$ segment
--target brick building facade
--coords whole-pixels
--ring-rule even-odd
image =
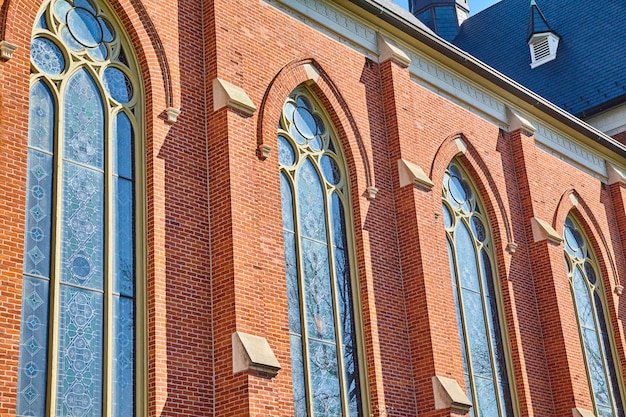
[[[0,415],[125,415],[118,398],[128,398],[136,416],[290,416],[296,414],[294,338],[305,339],[319,317],[301,319],[304,330],[295,333],[290,323],[284,188],[280,175],[290,176],[278,137],[277,125],[298,161],[319,161],[319,175],[326,175],[322,152],[332,156],[336,182],[325,177],[324,191],[337,194],[342,208],[338,218],[323,221],[332,230],[343,230],[343,243],[318,243],[328,248],[330,266],[339,264],[337,253],[342,250],[347,272],[330,272],[334,334],[341,339],[337,316],[351,309],[353,342],[332,342],[326,346],[345,353],[350,349],[357,377],[337,376],[337,367],[346,366],[348,355],[340,359],[329,375],[336,375],[337,403],[346,412],[356,397],[354,416],[466,416],[481,406],[478,370],[466,370],[473,360],[470,310],[459,301],[466,262],[452,240],[452,203],[442,206],[442,194],[455,198],[455,185],[478,201],[476,214],[486,230],[481,239],[473,228],[491,368],[504,367],[506,372],[493,372],[492,384],[508,386],[495,395],[499,415],[554,417],[599,415],[604,403],[599,399],[572,271],[576,249],[563,260],[573,241],[587,248],[594,273],[585,269],[612,416],[623,415],[626,338],[623,284],[626,281],[626,148],[437,37],[410,15],[385,0],[3,1],[0,8]],[[110,189],[121,176],[109,147],[103,151],[105,184],[100,218],[90,218],[96,228],[101,224],[104,291],[99,330],[89,330],[98,375],[74,374],[72,381],[58,370],[73,359],[74,341],[65,341],[64,292],[84,290],[63,277],[67,267],[77,274],[76,252],[64,259],[67,210],[60,171],[70,156],[52,156],[50,276],[28,270],[34,93],[37,81],[60,91],[50,104],[58,109],[50,121],[57,136],[69,129],[71,95],[68,79],[86,70],[104,104],[104,143],[120,136],[112,125],[121,112],[130,120],[130,139],[134,139],[131,253],[134,253],[131,396],[118,387],[117,300],[125,296],[106,280],[116,280],[118,234],[124,233]],[[26,383],[25,276],[35,275],[52,289],[46,302],[44,388],[35,395]],[[313,136],[325,125],[324,151],[300,129],[284,104],[297,91],[313,103],[299,117],[319,115]],[[41,68],[31,44],[36,38],[59,44],[66,67],[60,75]],[[70,15],[101,18],[96,35],[106,52],[99,57]],[[312,363],[305,366],[303,403],[311,415],[319,382]],[[295,253],[301,291],[307,291],[305,236]],[[120,68],[129,98],[120,100],[107,69]],[[15,411],[41,400],[42,414]],[[63,28],[81,43],[73,50]],[[298,345],[311,353],[317,340]],[[347,293],[348,304],[337,305],[340,296]],[[79,398],[77,384],[90,389]],[[340,290],[340,278],[347,277],[347,289]],[[53,134],[54,150],[64,148]],[[296,212],[306,210],[295,196]]]

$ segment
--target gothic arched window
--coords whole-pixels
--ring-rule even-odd
[[[285,255],[295,415],[299,417],[346,416],[361,416],[361,392],[354,311],[354,275],[350,261],[352,252],[350,223],[349,184],[342,154],[327,118],[312,96],[303,89],[297,89],[285,102],[278,129],[278,151],[280,167]]]
[[[603,306],[604,295],[598,267],[588,243],[575,220],[571,216],[566,219],[564,232],[565,248],[565,261],[573,297],[583,352],[595,414],[600,417],[624,417],[624,409],[611,344],[611,339]]]
[[[135,151],[141,130],[142,98],[135,60],[117,20],[103,4],[89,0],[49,0],[43,5],[32,34],[27,186],[24,265],[17,416],[131,416],[135,413],[136,249],[135,160],[140,152]]]
[[[476,417],[513,416],[512,404],[499,316],[495,281],[493,243],[485,212],[467,176],[456,162],[452,162],[445,172],[443,190],[443,213],[457,315],[458,328],[463,358],[465,378],[468,396],[473,402],[472,415]]]

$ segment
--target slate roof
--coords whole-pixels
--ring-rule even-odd
[[[529,0],[503,0],[466,20],[462,25],[459,33],[452,43],[482,61],[567,111],[582,118],[587,117],[626,101],[626,26],[623,21],[626,14],[626,0],[583,1],[559,0],[535,0],[549,26],[560,38],[556,59],[532,69],[530,53],[527,38],[531,8]]]

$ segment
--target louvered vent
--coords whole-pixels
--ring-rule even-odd
[[[533,44],[533,50],[535,61],[537,61],[547,57],[550,55],[550,51],[549,42],[548,38],[545,38],[540,41],[536,43]]]

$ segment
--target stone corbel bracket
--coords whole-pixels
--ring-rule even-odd
[[[18,47],[8,42],[3,40],[4,41],[0,41],[0,60],[5,61],[7,61],[11,59],[13,54],[17,48]]]
[[[166,123],[172,125],[176,123],[179,115],[180,115],[180,110],[176,108],[172,107],[169,107],[165,109],[166,120],[165,121]]]
[[[232,333],[233,373],[234,374],[246,371],[254,371],[264,373],[271,377],[276,376],[281,367],[269,344],[265,338],[241,332],[236,332]]]
[[[243,88],[240,87],[219,78],[214,79],[212,84],[213,88],[213,93],[214,111],[217,111],[224,107],[229,107],[249,116],[253,115],[256,111],[256,107]]]
[[[369,186],[366,190],[364,194],[364,195],[368,201],[373,201],[376,197],[377,194],[379,190],[377,187],[373,186]]]
[[[528,136],[534,135],[536,128],[531,122],[521,115],[518,112],[507,107],[506,109],[509,125],[509,133],[520,129]]]
[[[611,185],[617,183],[624,185],[626,185],[626,171],[617,167],[612,164],[607,162],[606,164],[608,175],[608,184]]]
[[[407,68],[411,64],[411,60],[407,54],[403,50],[398,47],[396,43],[391,40],[386,38],[380,34],[378,34],[377,37],[379,57],[379,62],[381,63],[386,61],[390,59],[402,67]]]
[[[433,376],[432,380],[435,404],[435,408],[438,410],[445,409],[453,409],[461,411],[464,413],[468,412],[473,405],[465,393],[456,381],[452,379],[438,376]]]
[[[538,242],[544,240],[557,245],[562,243],[563,239],[550,224],[540,219],[533,217],[531,220],[531,224],[533,235],[534,242]]]
[[[431,190],[434,186],[434,184],[419,165],[403,159],[398,159],[398,168],[400,187],[403,187],[410,184],[416,185],[428,190]]]
[[[595,414],[592,412],[591,411],[579,408],[574,408],[573,407],[572,412],[573,417],[595,417]]]

